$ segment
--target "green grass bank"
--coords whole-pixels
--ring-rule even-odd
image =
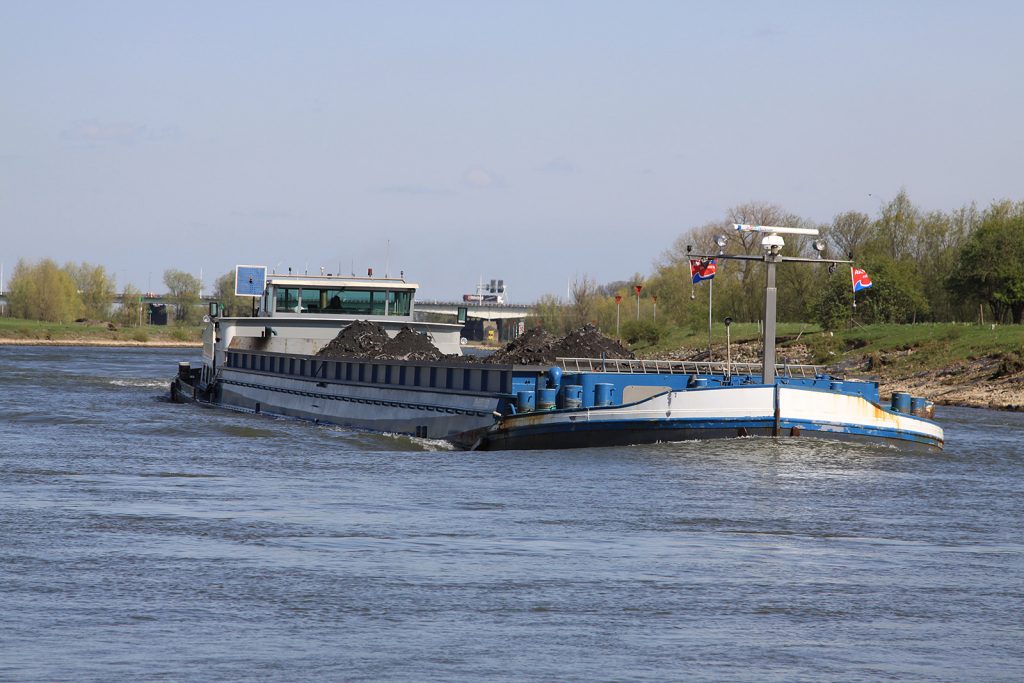
[[[147,325],[122,328],[109,323],[93,321],[84,322],[58,323],[10,318],[0,318],[0,343],[13,344],[60,344],[103,345],[197,346],[201,344],[201,328],[192,326],[165,326]]]

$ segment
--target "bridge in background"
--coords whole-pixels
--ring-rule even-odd
[[[460,308],[465,308],[467,317],[485,320],[508,320],[525,319],[533,309],[532,305],[505,304],[472,302],[449,302],[416,300],[415,305],[416,312],[457,316]]]
[[[416,300],[415,305],[416,314],[427,314],[449,316],[454,320],[464,322],[463,335],[471,341],[504,342],[517,337],[525,331],[525,321],[534,309],[532,305],[501,304],[495,302],[435,301]],[[466,316],[463,320],[459,313],[464,310]]]

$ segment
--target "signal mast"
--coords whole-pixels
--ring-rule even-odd
[[[763,255],[736,254],[732,255],[723,254],[727,239],[724,235],[717,236],[715,240],[721,252],[714,255],[692,253],[693,245],[687,245],[687,254],[698,258],[761,261],[766,264],[766,277],[764,315],[765,320],[762,383],[766,385],[774,384],[776,365],[776,314],[777,306],[776,265],[783,262],[819,263],[826,262],[822,255],[825,248],[825,242],[817,238],[812,245],[817,254],[817,258],[784,256],[780,253],[785,245],[783,234],[818,236],[819,230],[812,228],[800,228],[776,226],[763,226],[747,224],[732,224],[733,229],[738,232],[759,233],[763,235],[761,243]],[[848,260],[828,259],[831,273],[837,263],[852,263]]]

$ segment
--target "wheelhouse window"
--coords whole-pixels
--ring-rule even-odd
[[[406,316],[410,314],[412,295],[411,290],[400,290],[398,291],[389,291],[388,294],[389,299],[388,312],[391,315],[395,315]]]
[[[372,302],[372,296],[373,292],[366,290],[341,290],[341,308],[342,312],[350,314],[372,315],[374,312]]]
[[[276,312],[284,313],[367,315],[382,316],[386,315],[405,316],[411,315],[412,290],[380,290],[285,287],[277,286],[276,291]]]
[[[301,291],[302,313],[308,313],[317,314],[323,312],[323,307],[321,304],[321,290],[303,288]]]
[[[301,290],[298,288],[287,288],[278,286],[276,289],[276,311],[281,312],[295,312],[299,304]]]
[[[320,290],[322,307],[324,312],[333,313],[339,313],[344,311],[342,307],[344,291],[339,289],[330,289],[326,290]]]

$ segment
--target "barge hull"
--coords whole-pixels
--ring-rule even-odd
[[[814,437],[832,440],[938,449],[943,447],[942,429],[929,420],[888,411],[862,397],[811,388],[751,386],[710,388],[664,393],[636,403],[622,406],[540,412],[506,417],[492,430],[481,447],[489,449],[529,449],[635,445],[663,442],[756,436],[775,437]]]
[[[627,446],[662,443],[750,437],[812,438],[905,448],[910,447],[925,450],[937,450],[942,448],[942,442],[926,437],[909,437],[903,434],[870,432],[859,430],[822,429],[820,425],[782,420],[780,429],[776,430],[771,420],[741,422],[716,426],[689,425],[668,421],[638,425],[596,423],[582,424],[569,430],[562,428],[553,429],[533,428],[491,433],[480,447],[487,450],[516,450],[561,449],[612,446]]]

